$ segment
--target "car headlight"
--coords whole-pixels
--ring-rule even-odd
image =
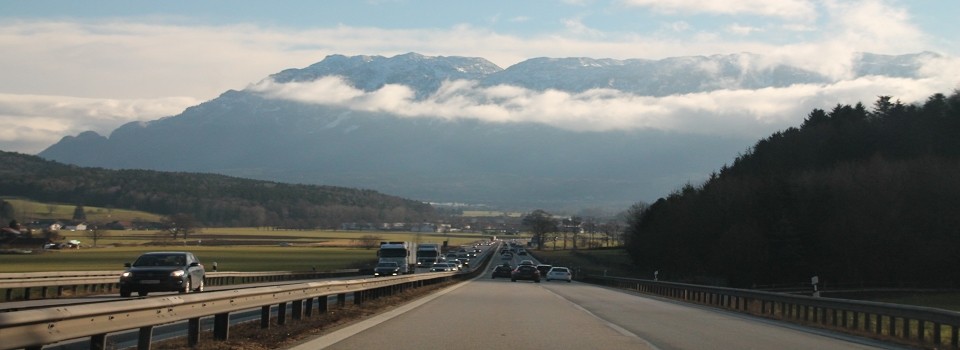
[[[127,272],[123,272],[121,275],[121,278],[128,278],[132,276],[132,273],[128,271]]]
[[[185,274],[183,270],[176,270],[172,272],[171,272],[170,276],[173,277],[181,277]]]

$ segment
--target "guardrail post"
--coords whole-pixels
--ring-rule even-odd
[[[277,324],[280,325],[284,325],[286,320],[287,306],[287,302],[283,302],[278,305],[278,317]]]
[[[107,347],[106,338],[106,334],[99,334],[91,336],[90,341],[90,350],[105,350]]]
[[[188,346],[193,347],[199,344],[199,339],[201,327],[200,324],[200,318],[192,318],[188,320],[188,331],[187,329],[188,337],[187,335],[188,341]]]
[[[303,317],[303,300],[295,300],[292,304],[292,319],[295,320],[301,320]]]
[[[339,308],[341,308],[345,307],[346,303],[346,294],[344,293],[342,293],[337,295],[337,304]]]
[[[261,315],[260,319],[261,329],[267,329],[270,327],[271,307],[270,305],[266,305],[261,307]]]
[[[878,335],[882,335],[883,326],[882,328],[883,320],[883,315],[879,314],[876,314],[876,321],[874,329],[874,333]]]
[[[149,350],[151,347],[151,340],[153,332],[153,326],[139,327],[138,342],[137,346],[138,350]]]
[[[889,336],[894,337],[896,336],[896,318],[893,316],[889,316],[888,329],[887,329]],[[954,347],[956,347],[955,344]]]
[[[942,334],[942,326],[940,323],[934,322],[934,343],[939,347],[942,343],[941,332]]]
[[[918,319],[918,326],[917,330],[918,334],[917,333],[918,338],[918,342],[922,344],[924,342],[925,336],[925,321],[923,320]]]
[[[329,300],[328,296],[321,296],[317,298],[318,302],[318,313],[326,313],[328,310],[328,304]]]
[[[902,338],[908,340],[910,339],[910,322],[909,318],[905,317],[903,317],[902,330]]]
[[[960,335],[960,328],[956,325],[951,325],[951,344],[953,348],[957,348],[960,344],[960,340],[958,340],[958,335]]]
[[[354,305],[361,305],[363,302],[364,294],[366,294],[362,291],[358,291],[354,292]]]
[[[30,300],[31,289],[28,287],[26,288],[24,288],[23,300]]]
[[[308,318],[312,316],[313,312],[313,307],[314,299],[315,298],[311,297],[306,299],[304,312],[306,317]]]
[[[214,318],[214,338],[218,340],[224,341],[228,340],[229,332],[229,313],[222,313],[220,314],[216,314]]]

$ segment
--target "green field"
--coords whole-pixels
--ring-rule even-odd
[[[16,218],[20,220],[48,219],[67,220],[72,219],[76,205],[74,204],[66,204],[46,203],[14,198],[1,198],[5,201],[10,203],[15,209]],[[84,211],[88,222],[97,222],[108,223],[114,221],[128,221],[140,220],[152,222],[159,222],[162,216],[150,213],[139,211],[85,206]]]
[[[202,228],[197,232],[188,236],[186,240],[181,237],[174,239],[166,232],[128,230],[122,231],[107,231],[106,236],[97,241],[99,246],[119,245],[124,246],[129,245],[174,244],[194,246],[259,245],[277,245],[285,243],[292,245],[317,246],[355,247],[364,236],[374,236],[383,241],[434,242],[441,243],[446,240],[449,245],[459,245],[481,240],[488,240],[489,236],[481,234],[456,234],[368,231],[301,230],[278,230],[266,228]],[[85,233],[60,232],[69,239],[81,239],[86,245],[94,243],[88,238],[83,238]]]
[[[219,271],[308,271],[315,267],[319,271],[366,267],[376,261],[376,250],[352,248],[255,246],[232,247],[160,246],[153,247],[117,247],[93,249],[65,250],[54,250],[39,254],[0,254],[0,272],[78,271],[89,270],[123,270],[124,262],[132,262],[140,254],[148,251],[187,250],[193,252],[210,271],[215,261]]]
[[[209,267],[216,261],[220,271],[304,271],[314,269],[324,271],[372,266],[376,260],[376,249],[368,249],[358,246],[358,240],[364,236],[375,236],[384,241],[439,242],[447,241],[451,247],[487,239],[484,235],[456,235],[379,232],[325,231],[290,231],[260,230],[248,228],[222,228],[218,229],[206,229],[186,239],[170,239],[169,235],[145,231],[108,231],[106,236],[98,241],[98,247],[91,248],[92,242],[80,233],[63,232],[67,239],[80,239],[84,246],[80,249],[50,250],[45,252],[30,254],[0,254],[0,272],[80,271],[85,270],[122,270],[124,262],[132,262],[139,254],[149,251],[174,250],[185,250],[193,252]]]
[[[95,246],[89,232],[59,231],[62,240],[81,240],[82,249],[53,250],[43,251],[37,247],[34,254],[0,254],[0,272],[80,271],[85,270],[122,270],[124,262],[131,262],[142,252],[166,250],[186,250],[195,253],[209,269],[216,262],[220,271],[307,271],[315,268],[324,271],[372,266],[376,260],[376,249],[368,249],[362,246],[363,237],[375,237],[376,241],[447,242],[452,247],[490,238],[486,234],[457,234],[368,231],[298,230],[280,230],[268,228],[201,228],[189,236],[173,238],[169,233],[144,230],[105,230]],[[3,198],[14,206],[16,217],[26,219],[63,219],[72,217],[75,205],[49,204],[20,199]],[[135,220],[160,221],[161,216],[144,212],[94,207],[84,207],[88,222],[131,221]]]

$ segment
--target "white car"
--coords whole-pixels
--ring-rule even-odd
[[[564,280],[568,282],[568,283],[572,281],[572,275],[569,269],[565,267],[552,267],[547,273],[545,277],[547,281],[556,280]]]

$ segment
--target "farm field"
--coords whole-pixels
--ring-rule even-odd
[[[211,271],[213,262],[217,262],[219,271],[307,271],[315,268],[320,271],[368,267],[376,265],[376,248],[365,248],[362,240],[374,238],[376,242],[386,241],[439,242],[448,241],[448,245],[455,246],[488,239],[484,234],[458,234],[364,231],[278,230],[251,228],[205,228],[185,239],[173,239],[169,234],[155,231],[105,231],[105,235],[97,241],[97,247],[92,247],[93,241],[83,232],[61,232],[64,240],[75,239],[83,241],[81,249],[44,250],[34,254],[0,254],[0,272],[80,271],[85,270],[122,270],[124,262],[132,262],[139,254],[149,251],[187,250],[195,253]]]
[[[168,233],[153,231],[107,231],[106,236],[97,241],[100,246],[109,245],[184,244],[192,246],[227,245],[288,245],[354,247],[367,237],[378,237],[378,241],[440,242],[447,241],[449,245],[459,245],[481,240],[489,239],[489,235],[456,233],[458,234],[369,231],[300,230],[279,230],[267,228],[203,228],[199,232],[189,235],[185,241],[181,236],[174,240]],[[65,236],[83,237],[84,233],[60,232]],[[80,239],[87,245],[92,245],[90,238],[68,238],[72,239]]]
[[[318,271],[325,271],[372,266],[376,260],[376,250],[372,249],[325,247],[235,246],[228,247],[180,246],[120,247],[52,250],[37,254],[0,254],[0,272],[85,271],[123,271],[125,262],[133,262],[142,252],[155,251],[191,251],[198,257],[208,270],[212,270],[213,263],[217,261],[218,271],[309,271],[315,267]]]

